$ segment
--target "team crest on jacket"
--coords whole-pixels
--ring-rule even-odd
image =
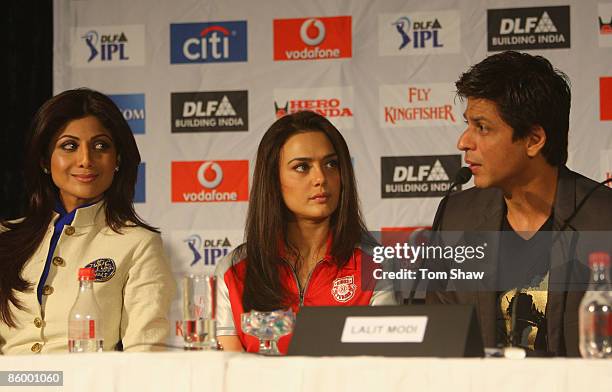
[[[94,261],[86,265],[85,268],[93,268],[95,271],[95,282],[105,282],[111,279],[114,275],[116,271],[116,266],[114,260],[106,258],[102,258]]]
[[[339,302],[344,303],[348,301],[353,298],[356,292],[357,287],[354,283],[354,276],[351,275],[335,279],[332,286],[331,292],[335,300]]]

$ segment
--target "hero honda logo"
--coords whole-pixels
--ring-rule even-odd
[[[248,91],[220,91],[171,93],[172,120],[171,133],[196,132],[246,131],[248,131]]]
[[[353,117],[353,88],[349,86],[343,87],[306,88],[298,89],[274,89],[274,106],[277,118],[304,110],[309,110],[317,113],[330,119],[337,127],[347,129],[352,128],[354,124]]]
[[[441,155],[439,156],[416,156],[394,157],[381,157],[381,198],[390,198],[429,197],[442,196],[452,185],[452,177],[461,167],[461,155]]]
[[[378,19],[379,31],[379,55],[413,55],[435,53],[458,53],[460,49],[460,15],[458,11],[452,10],[433,12],[419,12],[408,14],[381,14]]]
[[[495,9],[487,11],[488,51],[516,50],[562,48],[570,48],[570,6],[555,6],[553,7],[540,7],[505,9]]]
[[[72,36],[72,65],[75,67],[105,67],[110,66],[133,65],[142,66],[145,62],[145,48],[144,41],[145,33],[143,25],[126,25],[122,26],[110,26],[82,27],[73,29]]]
[[[317,17],[294,19],[279,19],[273,21],[274,39],[274,60],[309,60],[343,58],[352,57],[352,20],[350,16],[340,16],[336,17]]]
[[[235,161],[202,161],[172,162],[171,174],[172,180],[172,202],[231,202],[248,200],[248,160],[237,160]]]
[[[232,62],[242,62],[247,61],[247,21],[231,21],[229,22],[191,23],[171,24],[170,28],[171,42],[171,64],[197,63]]]

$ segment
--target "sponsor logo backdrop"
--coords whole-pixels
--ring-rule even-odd
[[[308,108],[323,114],[340,128],[351,150],[364,215],[370,230],[430,226],[442,193],[462,162],[455,144],[463,129],[463,103],[454,97],[454,81],[473,64],[508,47],[544,56],[571,78],[573,93],[568,167],[600,181],[612,173],[612,87],[610,83],[612,58],[612,1],[548,0],[512,2],[505,0],[385,0],[328,2],[223,0],[156,2],[153,8],[147,3],[116,0],[93,0],[82,2],[55,0],[54,91],[86,86],[111,94],[134,130],[143,162],[140,172],[136,209],[143,218],[160,228],[178,279],[183,273],[210,271],[224,252],[241,242],[257,146],[265,130],[282,114]],[[181,318],[176,305],[174,319]]]

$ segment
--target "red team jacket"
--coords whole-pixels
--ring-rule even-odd
[[[316,265],[302,290],[299,287],[297,275],[292,266],[288,262],[281,266],[280,278],[291,295],[291,308],[296,315],[301,306],[339,306],[392,305],[397,304],[394,292],[390,290],[382,290],[378,287],[363,288],[362,283],[362,251],[357,247],[351,257],[341,268],[337,267],[329,253],[320,261]],[[243,333],[241,327],[241,315],[244,311],[242,304],[243,284],[247,260],[236,256],[232,252],[217,265],[216,272],[219,288],[217,310],[217,336],[237,335],[247,352],[259,352],[259,343],[257,338]],[[291,335],[286,335],[279,340],[278,345],[279,349],[284,355],[287,351]],[[239,260],[232,268],[232,262],[235,258]],[[328,242],[328,253],[331,248]]]

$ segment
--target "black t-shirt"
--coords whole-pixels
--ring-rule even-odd
[[[552,240],[553,213],[534,235],[527,240],[518,235],[511,226],[504,213],[498,265],[498,291],[497,344],[503,346],[520,346],[528,349],[545,351],[547,349],[546,318],[545,312],[548,294],[548,275],[550,267],[550,252]]]

